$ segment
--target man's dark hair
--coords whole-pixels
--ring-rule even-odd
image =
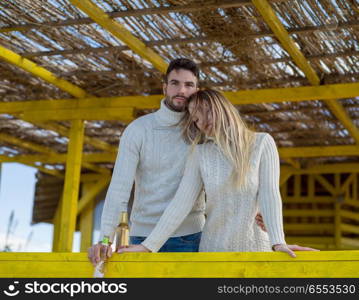
[[[164,82],[167,83],[168,77],[171,71],[176,70],[182,69],[187,70],[191,72],[195,75],[198,80],[199,78],[199,68],[196,63],[189,59],[185,58],[177,58],[179,59],[172,60],[169,65],[166,72],[164,79]]]

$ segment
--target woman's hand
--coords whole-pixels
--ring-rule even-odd
[[[137,244],[139,245],[130,245],[126,247],[121,247],[118,251],[118,253],[133,252],[151,252],[150,250],[141,244]]]
[[[289,248],[287,244],[277,244],[272,247],[273,250],[277,252],[281,252],[288,253],[291,257],[295,258],[296,256],[296,254]]]

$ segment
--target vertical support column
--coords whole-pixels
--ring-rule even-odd
[[[335,203],[335,241],[336,250],[341,248],[341,237],[342,239],[341,232],[341,214],[340,216],[341,208],[341,203],[337,201]]]
[[[301,196],[301,176],[300,174],[296,174],[295,176],[294,174],[294,197],[296,198],[300,198]]]
[[[82,252],[86,252],[88,248],[92,245],[93,221],[93,214],[95,205],[94,204],[95,202],[93,198],[89,203],[85,206],[80,215],[80,226],[81,238],[80,251]],[[92,186],[96,183],[92,182],[87,182],[82,184],[82,197],[86,196],[90,191]]]
[[[59,250],[59,233],[61,224],[60,221],[61,220],[60,215],[61,210],[62,196],[61,198],[59,201],[59,202],[55,215],[53,219],[53,235],[52,248],[52,252],[58,252]]]
[[[341,186],[341,174],[337,172],[334,176],[335,182],[335,190],[338,196],[336,197],[335,198],[334,211],[335,209],[334,227],[335,229],[334,233],[334,237],[335,245],[336,249],[340,249],[342,244],[341,241],[342,237],[341,230],[341,203],[338,198],[340,192]]]
[[[355,201],[359,200],[358,199],[358,173],[354,173],[354,177],[352,185],[352,199]]]
[[[61,223],[59,235],[59,252],[72,252],[73,239],[76,223],[77,210],[81,169],[81,165],[84,134],[84,122],[81,120],[73,120],[70,132],[66,165],[65,181],[64,185],[63,198],[60,216]]]

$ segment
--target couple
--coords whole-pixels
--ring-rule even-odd
[[[279,159],[275,142],[268,133],[256,133],[248,129],[234,106],[219,92],[212,90],[198,90],[199,68],[192,60],[181,58],[171,62],[167,70],[163,86],[165,98],[161,103],[161,108],[156,112],[137,119],[128,125],[122,136],[111,182],[106,197],[102,215],[100,239],[107,238],[112,242],[120,213],[126,212],[132,186],[135,180],[135,196],[131,214],[130,235],[131,245],[119,252],[176,252],[219,251],[223,252],[242,251],[282,251],[295,258],[294,250],[315,250],[310,248],[286,244],[283,231],[281,198],[279,191]],[[104,246],[100,242],[89,248],[89,259],[95,265],[100,259],[100,253],[111,256],[112,252],[111,246]],[[262,230],[263,224],[261,217],[256,221],[258,211],[262,214],[266,231]],[[204,191],[207,198],[204,202]]]

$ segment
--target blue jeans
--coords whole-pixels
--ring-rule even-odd
[[[169,238],[164,245],[160,248],[158,252],[198,252],[201,235],[201,232],[197,233],[184,236],[176,237]],[[146,238],[147,237],[131,236],[130,239],[130,243],[133,244],[141,244]]]

